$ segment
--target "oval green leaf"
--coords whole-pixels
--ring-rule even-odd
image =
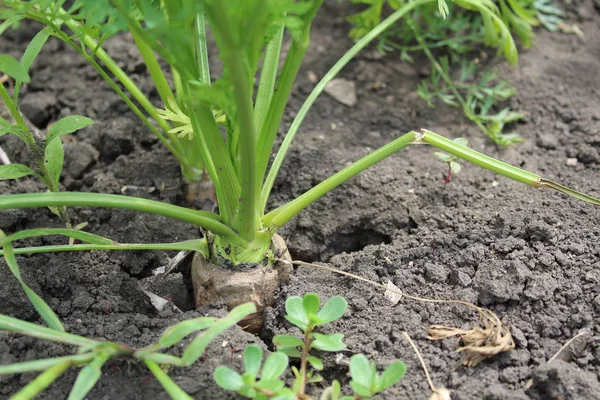
[[[370,388],[374,381],[374,377],[372,372],[372,368],[366,356],[362,354],[357,354],[352,356],[350,360],[350,374],[353,381],[359,385],[366,388]],[[370,396],[370,393],[366,394]],[[364,395],[359,393],[357,394]]]
[[[292,348],[299,347],[303,346],[304,342],[299,338],[294,336],[288,335],[278,335],[273,338],[273,343],[278,349],[287,348]]]
[[[57,190],[58,188],[61,173],[63,168],[64,158],[64,151],[62,141],[59,139],[46,144],[44,161],[48,172],[49,185],[51,189]]]
[[[304,309],[303,304],[303,298],[296,296],[292,296],[287,299],[285,303],[286,316],[285,317],[286,319],[303,330],[306,330],[308,323],[308,318]]]
[[[48,131],[46,138],[46,147],[58,136],[72,133],[84,128],[94,123],[92,119],[82,116],[76,115],[72,115],[63,118],[56,122]]]
[[[261,381],[265,380],[268,381],[277,380],[285,371],[288,365],[289,359],[287,355],[282,352],[275,352],[270,355],[265,361],[261,375]]]
[[[343,334],[330,334],[328,335],[316,333],[311,334],[314,339],[311,344],[311,348],[314,348],[319,350],[331,352],[340,351],[346,348],[346,346],[342,340],[344,336]]]
[[[0,166],[0,180],[8,180],[17,179],[22,177],[31,175],[35,175],[35,172],[25,165],[21,164],[9,164]]]
[[[0,72],[4,73],[12,78],[17,81],[25,82],[29,82],[30,80],[29,74],[28,74],[26,69],[14,58],[8,55],[0,55]]]
[[[304,310],[309,319],[313,316],[317,314],[320,304],[320,300],[318,295],[314,293],[309,293],[304,296],[302,303]]]
[[[321,310],[317,313],[317,317],[320,321],[319,324],[324,324],[332,322],[342,317],[347,309],[348,305],[347,301],[341,296],[334,296],[328,300]]]
[[[222,388],[228,390],[237,391],[243,388],[244,386],[243,380],[241,375],[232,369],[225,366],[220,366],[215,369],[214,375],[214,379],[217,384]]]
[[[323,361],[320,359],[314,356],[310,356],[306,358],[308,362],[315,370],[320,371],[322,371],[324,367]]]
[[[263,351],[256,345],[249,345],[244,349],[243,356],[244,369],[246,373],[250,373],[255,377],[257,377],[262,363]]]
[[[390,365],[384,370],[378,383],[377,392],[380,392],[392,386],[401,380],[404,376],[406,372],[406,365],[401,361],[396,361]]]

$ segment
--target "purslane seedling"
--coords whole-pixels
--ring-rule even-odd
[[[303,332],[304,338],[288,335],[279,335],[272,338],[277,351],[268,356],[263,366],[263,352],[257,345],[250,345],[244,350],[243,357],[244,372],[241,374],[226,366],[217,367],[214,374],[215,380],[219,386],[227,390],[232,390],[245,397],[259,400],[271,398],[281,400],[312,399],[307,392],[307,384],[320,382],[324,379],[317,373],[325,368],[321,358],[311,354],[311,350],[334,352],[342,351],[347,347],[343,342],[343,333],[323,334],[315,332],[316,328],[338,320],[343,316],[347,308],[347,301],[341,296],[330,297],[321,309],[319,295],[310,293],[303,297],[293,296],[287,299],[285,303],[286,313],[285,318]],[[349,385],[352,395],[343,395],[340,383],[336,380],[324,390],[320,399],[327,400],[339,400],[368,399],[392,386],[402,379],[406,371],[406,366],[400,361],[396,361],[387,366],[381,374],[377,374],[377,365],[362,354],[356,354],[351,357],[349,370],[351,378]],[[295,379],[289,388],[282,377],[288,366],[290,357],[299,359],[299,366],[290,366]]]

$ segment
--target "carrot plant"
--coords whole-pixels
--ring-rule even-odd
[[[503,51],[507,62],[514,66],[517,62],[517,50],[507,52],[503,40],[511,40],[514,34],[526,48],[533,43],[535,27],[542,26],[551,31],[557,31],[564,28],[562,13],[553,0],[459,0],[451,2],[441,1],[430,2],[412,10],[405,23],[395,25],[379,37],[378,50],[384,53],[398,52],[401,59],[411,63],[421,53],[427,58],[431,67],[431,75],[420,83],[417,92],[431,107],[436,100],[458,108],[489,137],[498,145],[504,146],[523,141],[516,133],[505,133],[504,129],[509,123],[521,120],[525,117],[523,113],[501,104],[516,94],[516,90],[508,81],[501,79],[489,68],[485,68],[474,52],[488,46]],[[366,8],[348,18],[352,25],[350,36],[358,40],[379,23],[387,11],[400,9],[406,2],[395,0],[349,0],[354,3],[366,4]],[[504,33],[499,40],[490,34],[489,24],[497,25]]]
[[[83,243],[14,249],[15,254],[87,250],[191,250],[216,267],[199,274],[208,278],[202,285],[196,284],[195,291],[216,292],[217,298],[228,295],[238,299],[256,299],[256,287],[279,276],[271,274],[273,262],[281,253],[273,244],[275,232],[300,212],[337,187],[363,171],[412,144],[429,144],[451,155],[533,187],[555,189],[579,199],[599,205],[599,200],[482,154],[427,130],[409,132],[344,168],[298,197],[274,209],[266,208],[273,185],[286,154],[307,113],[327,84],[355,55],[388,28],[417,8],[430,4],[438,4],[438,0],[416,0],[405,4],[376,26],[353,46],[332,68],[316,86],[299,111],[275,154],[275,142],[290,93],[309,43],[311,24],[323,0],[217,0],[156,2],[148,0],[78,1],[68,10],[61,9],[64,2],[41,1],[23,2],[10,0],[6,2],[15,19],[30,17],[49,24],[90,29],[96,34],[126,30],[132,34],[146,61],[162,59],[172,69],[175,91],[171,93],[166,80],[161,80],[166,109],[160,114],[178,126],[177,133],[186,136],[180,143],[186,151],[199,157],[215,187],[218,212],[201,211],[141,198],[95,193],[53,193],[0,195],[0,209],[74,206],[116,208],[156,214],[184,221],[201,227],[206,234],[200,238],[174,243],[120,243],[89,233],[71,229],[32,229],[9,234],[3,241],[9,243],[26,238],[55,234],[77,239]],[[505,25],[500,23],[499,11],[490,8],[489,23],[485,24],[486,36],[495,41],[507,57],[517,59],[516,46]],[[208,80],[205,24],[210,27],[223,69],[219,79]],[[70,39],[79,43],[78,49],[88,57],[102,53],[98,43],[73,31]],[[242,274],[215,290],[210,278],[234,273]],[[281,69],[279,63],[285,36],[290,41]],[[265,272],[259,277],[245,280],[246,273],[258,270]],[[92,16],[101,22],[99,31],[93,30]],[[268,306],[273,299],[261,300],[259,309]],[[62,31],[52,30],[52,35],[66,35]],[[474,0],[469,0],[475,8],[481,6]]]

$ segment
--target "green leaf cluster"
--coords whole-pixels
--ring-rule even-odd
[[[425,52],[433,65],[431,76],[419,84],[418,93],[431,107],[435,98],[445,103],[462,109],[465,115],[498,145],[505,146],[523,141],[517,134],[504,132],[505,125],[524,118],[524,114],[501,105],[516,93],[507,81],[498,79],[497,75],[482,67],[478,61],[473,61],[472,52],[480,50],[482,45],[498,49],[510,64],[516,64],[518,55],[513,36],[517,36],[525,46],[530,46],[534,37],[533,28],[541,24],[552,30],[557,30],[561,22],[562,13],[552,0],[459,0],[451,2],[440,0],[422,6],[410,12],[410,23],[398,24],[380,36],[378,47],[381,52],[399,51],[402,60],[413,62],[415,53]],[[401,0],[350,0],[354,2],[366,4],[366,9],[348,18],[353,25],[350,36],[356,39],[363,36],[381,21],[386,9],[396,10],[408,3]],[[453,73],[458,68],[458,73]]]
[[[243,357],[244,372],[241,374],[226,366],[220,366],[215,370],[214,378],[218,385],[227,390],[235,391],[244,397],[261,400],[271,399],[284,400],[292,400],[306,397],[306,384],[320,382],[324,379],[315,373],[324,369],[323,361],[309,352],[313,350],[335,352],[343,350],[347,347],[343,342],[343,333],[323,334],[314,332],[315,328],[331,323],[341,318],[347,309],[348,304],[342,296],[335,296],[327,300],[321,308],[319,295],[313,293],[309,293],[302,297],[294,296],[287,298],[285,305],[286,313],[285,318],[304,332],[304,339],[289,335],[277,335],[272,339],[277,351],[269,355],[264,363],[262,350],[257,345],[250,345],[244,350]],[[323,392],[320,400],[337,400],[368,399],[397,383],[404,376],[406,368],[402,362],[397,361],[388,366],[380,375],[374,362],[369,362],[364,355],[357,354],[350,359],[350,388],[353,392],[353,396],[343,396],[341,384],[335,380]],[[293,385],[289,388],[281,378],[288,366],[289,358],[300,360],[300,369],[292,364],[291,369],[295,378]],[[308,370],[309,365],[313,370]]]
[[[26,49],[20,61],[8,55],[0,55],[0,72],[6,74],[15,81],[12,97],[4,86],[0,86],[0,96],[13,119],[14,124],[0,116],[0,135],[11,134],[23,141],[32,154],[35,165],[31,166],[20,164],[9,164],[0,166],[0,180],[9,180],[21,178],[27,176],[35,176],[44,182],[50,192],[55,192],[59,191],[59,183],[64,161],[64,153],[62,141],[59,136],[73,133],[92,124],[92,120],[86,117],[78,116],[67,116],[56,122],[47,132],[45,138],[34,135],[30,127],[26,122],[18,107],[19,92],[22,84],[30,81],[29,70],[50,35],[47,29],[43,29],[33,38]],[[55,208],[50,208],[64,222],[69,224],[65,208]]]
[[[395,362],[386,367],[382,373],[378,375],[376,364],[368,361],[367,357],[361,354],[355,354],[350,361],[350,373],[351,377],[350,386],[353,390],[354,394],[366,399],[370,398],[375,395],[394,385],[402,379],[406,371],[406,367],[404,363],[400,361]],[[348,397],[349,400],[356,397]]]
[[[241,374],[226,366],[220,366],[215,369],[214,378],[217,384],[224,389],[235,391],[239,394],[245,397],[259,400],[274,399],[284,400],[285,399],[295,399],[295,395],[289,388],[285,387],[285,383],[281,378],[288,366],[288,356],[281,352],[275,352],[269,355],[263,363],[263,351],[256,345],[248,345],[243,352],[243,361],[245,373]]]

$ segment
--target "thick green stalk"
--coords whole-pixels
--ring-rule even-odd
[[[318,11],[322,5],[323,0],[315,0],[310,3],[309,9],[303,14],[299,23],[301,31],[297,33],[289,48],[280,76],[277,82],[277,89],[269,106],[269,110],[259,136],[258,143],[258,176],[260,180],[259,184],[262,185],[278,131],[281,123],[282,118],[301,64],[310,42],[310,35],[312,23]],[[259,203],[261,214],[264,208]]]
[[[217,199],[222,220],[226,224],[232,222],[239,204],[240,188],[240,184],[231,159],[212,111],[208,106],[195,102],[192,91],[187,102],[188,110],[190,110],[190,119],[195,135],[200,135],[198,137],[202,144],[200,150],[209,175],[214,184],[217,195]]]
[[[478,152],[465,146],[463,146],[451,140],[427,130],[423,130],[419,139],[423,142],[431,145],[448,153],[455,155],[460,158],[467,161],[498,174],[519,182],[535,187],[539,187],[540,176],[530,172],[521,169]]]
[[[277,90],[270,103],[268,112],[259,136],[257,152],[258,171],[261,182],[266,172],[270,157],[286,106],[298,72],[309,43],[300,43],[293,41],[290,47],[277,84]]]
[[[243,61],[247,50],[225,29],[229,22],[225,5],[221,2],[216,2],[213,11],[214,24],[220,28],[223,44],[220,49],[224,65],[228,68],[233,84],[233,94],[237,110],[237,125],[235,129],[239,130],[239,150],[237,155],[240,159],[240,171],[239,180],[241,189],[238,208],[235,220],[235,225],[241,237],[250,243],[254,238],[256,231],[260,229],[260,219],[258,218],[257,205],[261,181],[257,176],[256,154],[257,140],[254,123],[253,103],[252,105],[254,76],[248,65]],[[231,153],[231,157],[237,156]]]
[[[398,20],[414,9],[423,5],[436,2],[438,0],[416,0],[409,3],[396,11],[378,25],[371,31],[357,42],[350,50],[343,55],[321,80],[313,90],[302,106],[288,131],[272,165],[264,184],[261,193],[261,209],[264,210],[274,183],[286,155],[296,134],[308,112],[316,100],[324,90],[327,85],[361,50]]]
[[[5,195],[0,196],[0,209],[47,207],[52,206],[57,207],[64,206],[68,207],[73,206],[111,208],[126,209],[155,214],[191,223],[206,229],[217,235],[223,236],[233,243],[244,245],[245,241],[230,228],[219,221],[219,216],[211,212],[194,210],[147,199],[107,194],[89,193],[61,192],[59,193],[40,193]]]
[[[199,81],[203,84],[210,85],[211,83],[210,72],[208,58],[206,31],[204,14],[198,14],[195,19],[196,31],[195,29],[196,56],[199,69]]]
[[[297,214],[312,203],[361,172],[410,145],[416,139],[418,134],[415,132],[410,132],[376,150],[335,174],[295,199],[271,212],[266,215],[263,219],[264,224],[276,228],[282,226]]]
[[[137,29],[130,29],[130,31],[151,77],[151,78],[164,105],[167,106],[169,98],[174,99],[174,96],[164,74],[152,49],[144,40]]]
[[[264,55],[261,72],[259,86],[257,92],[254,109],[255,128],[256,132],[261,132],[268,111],[274,91],[278,68],[281,49],[282,45],[284,31],[284,27],[282,24],[267,46]]]
[[[239,149],[240,161],[240,177],[241,195],[239,199],[239,207],[236,219],[236,225],[241,236],[248,241],[252,241],[256,231],[260,229],[260,222],[256,208],[260,187],[260,180],[257,180],[256,157],[256,135],[254,127],[254,118],[252,106],[252,80],[242,64],[236,61],[237,56],[233,53],[229,64],[232,72],[234,84],[234,92],[238,113],[238,119],[240,135],[240,145]]]

